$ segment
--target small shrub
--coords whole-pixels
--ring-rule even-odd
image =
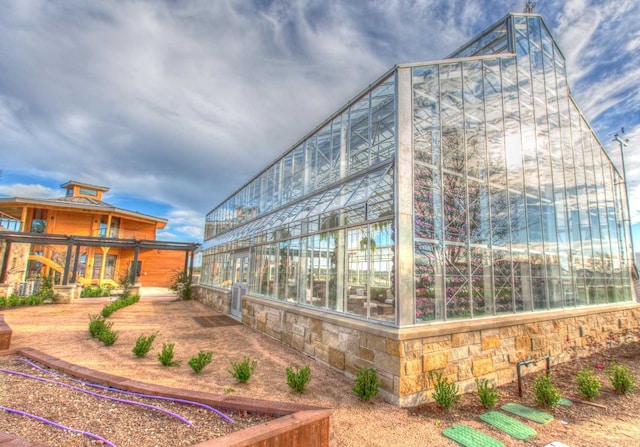
[[[56,295],[53,286],[53,282],[49,276],[41,276],[41,285],[40,289],[32,298],[31,302],[29,302],[29,305],[35,305],[42,304],[46,300],[50,301],[54,299]]]
[[[626,394],[633,391],[635,388],[635,383],[636,377],[634,373],[630,371],[627,366],[619,365],[614,361],[612,361],[610,366],[606,370],[608,378],[616,393],[621,394]]]
[[[212,361],[212,357],[213,351],[208,351],[200,350],[197,356],[191,357],[188,362],[189,365],[193,370],[196,374],[201,374],[202,370]]]
[[[124,307],[134,304],[139,301],[140,297],[139,295],[124,296],[124,295],[114,301],[104,306],[101,313],[104,318],[107,318],[116,311]]]
[[[552,409],[557,406],[561,398],[561,394],[551,379],[551,376],[547,374],[543,374],[535,379],[534,386],[534,399],[536,403],[542,407]]]
[[[495,406],[497,402],[498,396],[498,392],[493,384],[489,383],[489,381],[485,379],[481,380],[476,379],[477,390],[480,401],[484,408],[491,408]]]
[[[299,393],[303,393],[307,384],[311,378],[311,374],[310,365],[306,365],[304,368],[300,368],[296,365],[295,370],[291,367],[287,367],[286,370],[287,383],[290,387],[290,388]]]
[[[242,362],[236,362],[230,361],[232,369],[227,371],[240,383],[244,383],[248,381],[255,370],[257,364],[257,360],[252,360],[245,356]]]
[[[192,281],[190,277],[187,272],[183,271],[175,271],[172,279],[172,283],[169,289],[177,293],[178,297],[184,300],[190,300],[192,297]]]
[[[173,359],[174,355],[173,349],[174,347],[174,343],[163,343],[162,350],[158,355],[158,359],[163,366],[178,366],[179,362]]]
[[[443,376],[440,372],[430,373],[430,376],[434,383],[434,390],[432,394],[433,399],[438,403],[441,408],[446,409],[452,408],[459,401],[461,397],[458,386],[448,378]]]
[[[114,344],[117,340],[119,336],[119,335],[118,331],[112,331],[110,328],[100,333],[99,337],[98,337],[101,342],[106,346],[110,346]]]
[[[157,333],[152,334],[148,337],[141,334],[136,341],[136,343],[132,351],[134,355],[141,358],[146,356],[151,349],[154,341],[159,332],[155,332]]]
[[[98,338],[100,334],[106,329],[106,323],[103,317],[99,315],[90,315],[89,330],[90,335],[94,338]]]
[[[600,394],[599,389],[601,385],[598,379],[594,374],[590,367],[586,368],[578,372],[577,377],[577,383],[582,396],[584,398],[588,400],[592,400]]]
[[[99,286],[95,285],[90,285],[83,288],[81,292],[81,297],[104,297],[109,296],[110,292],[110,288],[103,288]]]
[[[357,397],[364,402],[368,401],[377,395],[379,391],[379,384],[376,370],[373,368],[366,368],[360,367],[355,380],[355,386],[351,389]]]

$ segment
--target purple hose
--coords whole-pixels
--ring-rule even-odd
[[[84,385],[96,388],[119,393],[152,399],[163,400],[192,405],[207,409],[214,412],[230,423],[234,423],[234,420],[219,410],[206,404],[194,401],[177,398],[172,398],[161,396],[133,392],[122,390],[109,386],[105,386],[84,381],[67,376],[68,379]],[[56,376],[62,376],[62,375],[53,371],[44,368],[25,358],[17,359],[45,373]]]
[[[114,401],[121,403],[135,405],[162,412],[170,416],[178,419],[190,426],[194,425],[190,421],[177,414],[156,406],[138,402],[107,396],[97,393],[96,393],[71,385],[65,383],[38,377],[12,370],[0,369],[0,372],[16,375],[40,381],[47,383],[51,383],[66,387],[78,391],[101,398]]]
[[[10,413],[12,413],[28,417],[36,420],[50,425],[54,427],[73,432],[82,434],[83,435],[100,441],[111,447],[118,447],[106,439],[92,433],[84,431],[71,428],[41,417],[22,411],[1,406],[0,405],[0,409]]]

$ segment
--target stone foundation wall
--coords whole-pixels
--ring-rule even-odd
[[[462,392],[471,392],[476,390],[476,378],[486,379],[497,386],[516,380],[516,366],[519,361],[527,359],[541,360],[526,368],[526,374],[543,370],[546,365],[542,357],[550,356],[552,366],[606,347],[608,345],[637,340],[640,332],[640,305],[634,304],[510,315],[476,320],[465,320],[397,329],[250,296],[244,296],[242,316],[243,323],[313,357],[350,377],[355,375],[359,367],[374,367],[378,372],[382,397],[397,405],[411,406],[430,401],[433,388],[429,373],[437,371],[457,382]]]
[[[220,313],[228,314],[230,310],[231,298],[231,291],[200,285],[196,285],[192,287],[193,289],[193,298],[209,306]]]

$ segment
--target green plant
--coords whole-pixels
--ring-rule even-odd
[[[616,393],[621,394],[626,394],[634,390],[636,378],[635,374],[629,370],[628,366],[619,365],[614,361],[612,361],[610,366],[606,370],[608,378]]]
[[[232,388],[228,387],[224,389],[224,394],[229,394],[233,392],[234,392],[236,391]]]
[[[286,367],[287,384],[295,391],[299,393],[303,393],[307,384],[311,378],[311,374],[310,365],[306,365],[304,368],[300,368],[296,365],[295,370],[291,367]]]
[[[162,350],[158,355],[158,359],[163,366],[178,366],[179,362],[173,359],[174,355],[173,348],[174,350],[174,343],[163,343]]]
[[[484,408],[491,408],[495,406],[497,402],[498,396],[498,392],[493,384],[489,383],[487,379],[480,380],[476,378],[476,382],[479,399]]]
[[[104,319],[101,315],[90,315],[89,330],[90,335],[94,338],[98,338],[100,334],[106,329],[106,323]]]
[[[116,311],[124,307],[134,304],[139,301],[140,297],[139,295],[131,295],[133,296],[126,295],[122,295],[122,296],[108,304],[105,305],[102,310],[101,313],[104,318],[107,318]]]
[[[175,271],[172,279],[172,283],[169,289],[177,293],[178,297],[184,300],[190,300],[192,297],[192,282],[191,278],[187,272],[183,271]]]
[[[460,399],[459,389],[457,385],[447,377],[443,377],[442,372],[430,372],[430,377],[434,384],[434,390],[432,394],[433,399],[438,403],[441,408],[446,409],[452,408]]]
[[[355,379],[355,386],[351,388],[354,393],[361,401],[365,402],[371,399],[377,395],[379,391],[379,384],[376,370],[373,368],[368,368],[360,367]]]
[[[227,371],[240,383],[244,383],[248,381],[255,370],[257,366],[257,360],[252,360],[248,357],[245,356],[241,362],[236,362],[230,361],[232,369]]]
[[[109,296],[110,292],[110,288],[103,288],[97,285],[88,285],[82,289],[81,293],[81,297],[102,297]]]
[[[557,406],[561,398],[561,394],[560,392],[552,381],[550,374],[544,374],[537,377],[534,382],[534,399],[536,403],[542,407],[552,409]]]
[[[154,341],[158,334],[158,331],[149,336],[145,336],[141,334],[136,341],[136,343],[132,351],[136,357],[145,357],[151,349]]]
[[[117,340],[119,336],[118,331],[112,331],[110,328],[100,333],[99,337],[98,337],[101,342],[106,346],[110,346],[114,344]]]
[[[582,396],[587,400],[591,400],[600,394],[599,389],[601,385],[598,379],[594,374],[590,367],[585,368],[577,373],[577,383]]]
[[[202,370],[212,361],[212,357],[213,351],[208,351],[200,350],[197,356],[191,357],[188,362],[189,365],[193,370],[196,374],[201,374]]]
[[[34,295],[34,299],[29,303],[30,305],[39,304],[46,300],[52,300],[55,298],[56,294],[53,287],[53,282],[49,276],[41,276],[41,286],[39,291]]]

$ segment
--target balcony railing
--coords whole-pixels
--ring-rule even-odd
[[[22,225],[21,221],[2,214],[0,214],[0,227],[10,231],[14,231],[18,232],[21,231]]]
[[[138,231],[118,229],[112,229],[108,231],[105,229],[101,229],[94,231],[93,236],[112,239],[132,239],[147,240],[151,240],[155,239],[155,233],[152,231]]]

